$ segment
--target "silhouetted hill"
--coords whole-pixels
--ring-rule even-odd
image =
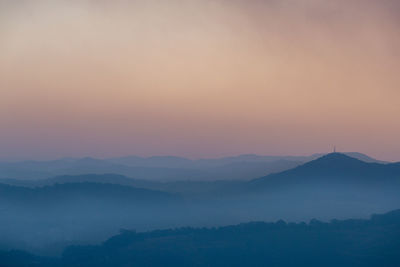
[[[96,183],[103,183],[124,185],[131,186],[137,186],[143,181],[116,174],[109,173],[111,174],[93,174],[71,175],[66,175],[58,176],[46,179],[32,180],[10,179],[0,179],[0,183],[5,184],[17,186],[34,187],[47,186],[56,184],[73,183],[81,183],[85,182]],[[147,180],[142,182],[147,183]]]
[[[43,182],[46,182],[50,184],[61,183],[59,184],[66,183],[80,183],[84,182],[99,183],[103,183],[114,184],[134,186],[135,185],[137,180],[121,175],[115,174],[87,174],[83,175],[67,175],[59,176],[43,180]]]
[[[358,159],[362,161],[368,162],[371,163],[389,163],[381,160],[378,160],[367,155],[357,152],[345,152],[347,153],[342,153],[350,157]]]
[[[249,182],[245,185],[233,189],[231,195],[238,197],[243,195],[243,204],[258,201],[259,205],[264,205],[263,211],[269,210],[270,214],[275,213],[280,214],[281,218],[293,218],[298,215],[300,219],[305,215],[311,216],[317,214],[323,218],[343,218],[357,214],[361,216],[368,214],[396,209],[400,207],[400,163],[382,164],[364,162],[340,153],[332,153],[287,171],[269,175]],[[253,206],[248,205],[248,210]]]
[[[178,193],[183,195],[190,196],[201,194],[211,194],[233,186],[240,185],[243,183],[239,181],[226,181],[222,180],[216,181],[178,181],[164,182],[152,181],[129,178],[125,176],[116,174],[86,174],[84,175],[69,175],[57,176],[52,178],[36,180],[3,179],[0,179],[0,184],[5,184],[15,186],[32,188],[37,187],[49,186],[57,184],[76,183],[89,183],[114,184],[166,192],[173,193]]]
[[[111,158],[106,160],[115,163],[131,166],[142,167],[152,167],[173,168],[188,168],[192,166],[193,161],[189,159],[180,157],[170,156],[154,156],[146,158],[135,156],[126,156],[128,157]]]
[[[292,169],[279,173],[273,174],[251,181],[250,184],[256,188],[260,188],[277,185],[290,185],[294,183],[298,184],[314,182],[323,182],[323,181],[335,183],[359,183],[364,185],[369,184],[389,184],[399,186],[400,184],[400,163],[394,163],[383,164],[375,163],[370,163],[356,159],[341,153],[331,153]]]
[[[334,153],[341,154],[369,163],[380,163],[384,164],[385,163],[390,163],[385,161],[384,161],[373,158],[365,154],[357,152],[336,152]],[[330,154],[335,154],[333,153],[329,153],[325,154],[317,153],[318,154],[314,154],[308,158],[311,160],[306,161],[306,162],[314,160]]]
[[[141,179],[165,181],[178,180],[191,180],[198,179],[204,175],[203,171],[194,169],[178,168],[150,167],[134,166],[130,166],[92,158],[82,158],[84,159],[51,161],[45,162],[36,161],[24,162],[0,163],[0,179],[16,179],[31,180],[44,179],[56,176],[67,175],[100,174],[113,173]]]
[[[139,200],[144,201],[164,201],[176,199],[176,196],[164,192],[126,186],[115,184],[84,182],[77,183],[73,183],[55,184],[50,186],[36,187],[34,188],[22,187],[0,184],[0,199],[7,203],[14,200],[20,203],[27,201],[30,205],[36,201],[43,202],[43,201],[52,204],[63,199],[71,199],[71,201],[75,202],[77,198],[90,199],[95,199],[99,201],[106,201],[110,199],[113,201],[135,201]]]

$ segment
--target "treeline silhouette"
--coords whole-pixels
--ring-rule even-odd
[[[400,266],[400,209],[383,215],[374,215],[368,220],[355,219],[342,221],[336,220],[326,223],[316,220],[312,220],[308,223],[288,223],[281,221],[274,223],[255,222],[218,228],[183,228],[171,230],[162,230],[140,233],[128,230],[121,230],[120,234],[109,239],[99,246],[70,246],[64,252],[61,258],[43,258],[19,251],[0,252],[0,266]]]

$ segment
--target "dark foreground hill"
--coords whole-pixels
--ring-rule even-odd
[[[309,224],[301,223],[292,223],[288,224],[283,221],[272,223],[257,222],[217,228],[183,228],[172,230],[160,230],[142,233],[125,230],[100,245],[90,246],[71,246],[65,250],[62,257],[52,259],[39,257],[23,252],[13,251],[0,253],[0,262],[5,266],[111,266],[115,267],[122,266],[394,266],[400,266],[400,209],[383,215],[374,215],[368,220],[334,220],[327,224],[313,219]]]

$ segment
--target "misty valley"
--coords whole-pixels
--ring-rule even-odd
[[[196,161],[172,157],[139,158],[135,157],[102,160],[88,159],[69,159],[54,161],[1,163],[0,206],[0,261],[7,266],[234,266],[256,266],[268,264],[275,266],[366,266],[385,261],[387,266],[397,266],[400,262],[400,213],[400,164],[379,161],[359,153],[333,153],[307,157],[265,157],[253,155]],[[151,179],[142,179],[146,173],[153,175]],[[125,170],[124,175],[118,173],[118,166]],[[327,256],[336,259],[328,262],[323,261]],[[134,176],[134,170],[139,170],[139,179]],[[259,176],[261,169],[266,175]]]

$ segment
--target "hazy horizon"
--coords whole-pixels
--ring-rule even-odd
[[[147,159],[155,157],[173,157],[187,159],[195,161],[198,160],[213,160],[233,157],[248,156],[271,157],[309,157],[317,155],[326,155],[335,152],[333,151],[327,151],[325,152],[318,152],[307,154],[258,154],[252,153],[230,154],[218,156],[202,157],[192,157],[170,154],[141,155],[135,154],[114,155],[107,157],[97,157],[90,155],[67,156],[59,157],[32,158],[28,158],[20,157],[21,158],[0,157],[0,162],[8,162],[31,161],[50,161],[54,160],[75,159],[79,159],[90,158],[103,160],[119,158],[130,157],[136,157],[140,158]],[[368,154],[356,151],[336,151],[336,153],[340,153],[344,154],[351,153],[358,153],[372,158],[373,159],[382,161],[395,163],[400,161],[400,160],[385,160],[378,158],[372,156]]]
[[[301,155],[330,150],[334,144],[347,151],[360,151],[380,160],[400,161],[399,87],[400,48],[400,4],[394,0],[373,1],[275,0],[245,1],[212,0],[168,1],[154,0],[122,1],[51,1],[47,0],[31,1],[0,0],[0,159],[43,159],[90,156],[100,158],[134,154],[145,156],[170,154],[192,158],[217,157],[242,154]]]

